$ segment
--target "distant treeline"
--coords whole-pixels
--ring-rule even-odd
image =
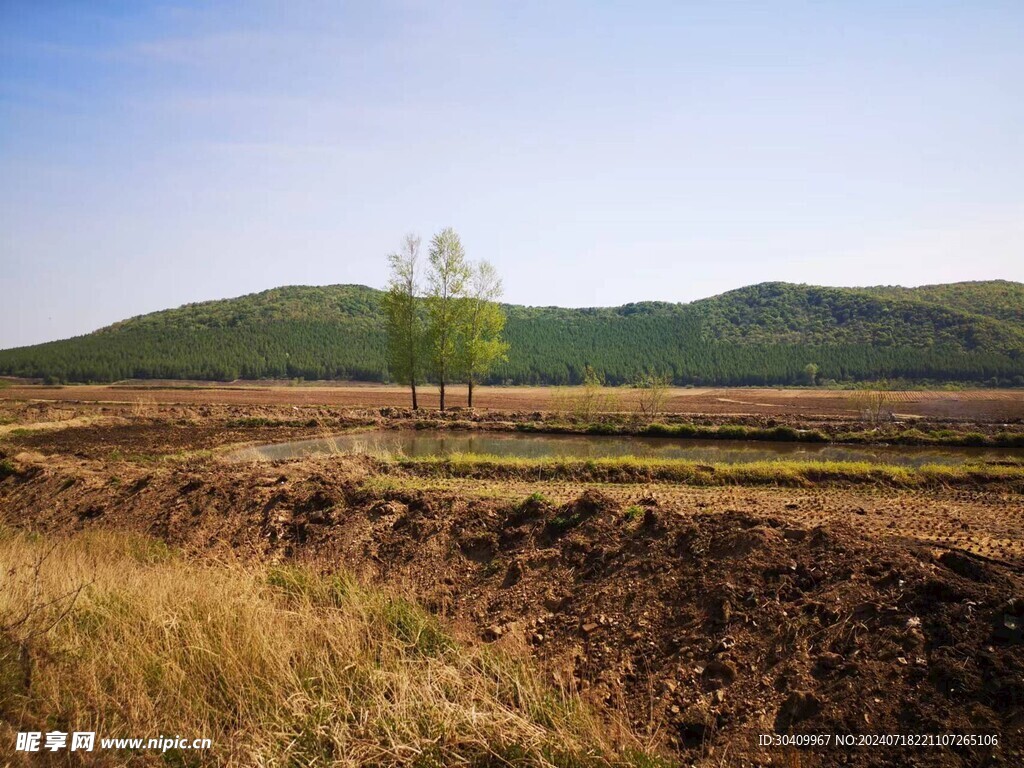
[[[949,300],[942,305],[915,296],[930,289],[832,289],[774,284],[754,286],[688,305],[644,303],[609,309],[530,308],[506,304],[508,319],[504,335],[511,346],[508,361],[497,365],[486,383],[537,384],[580,384],[588,364],[610,384],[628,383],[644,372],[666,374],[678,385],[786,385],[807,383],[807,364],[817,365],[816,382],[891,379],[968,382],[991,385],[1024,385],[1024,333],[1016,312],[1024,303],[1024,285],[998,282],[932,287],[932,294]],[[379,291],[360,286],[286,287],[236,299],[192,305],[136,318],[86,336],[0,352],[0,373],[59,381],[109,381],[130,378],[177,378],[223,380],[273,378],[388,380],[386,340]],[[999,299],[986,308],[987,285]]]
[[[628,384],[644,371],[663,373],[676,385],[790,385],[807,383],[805,369],[809,362],[818,365],[817,381],[857,381],[901,378],[909,380],[966,381],[996,385],[1024,385],[1024,359],[981,351],[965,351],[951,346],[943,348],[877,347],[867,344],[743,344],[704,339],[695,323],[681,318],[636,317],[615,321],[596,319],[589,323],[568,325],[537,320],[528,323],[510,318],[505,333],[515,354],[492,375],[490,383],[559,384],[581,384],[587,364],[603,375],[607,385]]]

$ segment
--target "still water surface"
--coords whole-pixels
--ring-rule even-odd
[[[1024,458],[1024,451],[1017,449],[951,448],[901,446],[859,446],[736,440],[694,440],[658,437],[530,434],[490,432],[451,432],[431,430],[384,430],[348,434],[246,448],[228,455],[233,461],[269,461],[325,454],[354,453],[416,457],[446,456],[456,453],[474,453],[506,457],[539,458],[551,457],[592,459],[630,456],[661,459],[679,459],[709,463],[736,463],[775,460],[864,462],[910,466],[929,464],[959,464],[968,461],[988,461]]]

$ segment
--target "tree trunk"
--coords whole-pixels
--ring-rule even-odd
[[[440,410],[443,412],[445,409],[445,384],[443,379],[442,379],[439,386],[440,398]]]
[[[414,381],[411,384],[412,408],[414,410],[418,410],[417,397],[416,385]]]
[[[470,376],[468,384],[468,401],[467,405],[470,409],[474,406],[472,405],[473,399],[473,380]]]

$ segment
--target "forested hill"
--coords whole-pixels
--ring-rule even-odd
[[[1008,385],[1024,385],[1024,284],[993,281],[920,287],[829,288],[781,283],[759,284],[688,304],[643,302],[612,308],[573,309],[508,305],[509,361],[493,373],[491,383],[559,384],[580,382],[585,366],[591,365],[612,384],[628,382],[644,370],[666,372],[679,384],[791,384],[804,382],[807,363],[818,365],[820,380],[850,381],[900,378],[918,381],[956,381]],[[387,380],[381,292],[361,285],[339,285],[320,287],[283,287],[233,299],[199,303],[129,319],[85,336],[0,352],[0,374],[68,381],[108,381],[129,378],[247,379],[279,378]]]

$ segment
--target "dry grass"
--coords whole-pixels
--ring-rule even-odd
[[[208,736],[213,750],[169,755],[107,753],[106,764],[149,763],[240,765],[586,766],[656,764],[623,729],[599,722],[572,692],[556,690],[524,661],[487,647],[465,647],[429,614],[395,594],[366,587],[343,575],[324,576],[307,569],[200,563],[175,555],[155,540],[96,532],[53,542],[5,530],[0,541],[0,742],[12,744],[16,730],[96,730],[99,737]]]
[[[159,414],[159,408],[155,398],[150,395],[144,394],[140,394],[134,398],[130,410],[131,416],[137,419],[151,418]]]

